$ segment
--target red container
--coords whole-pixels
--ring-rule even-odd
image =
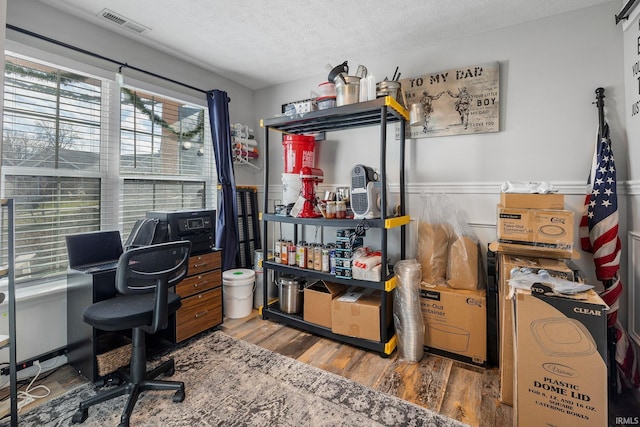
[[[284,158],[284,165],[285,173],[299,173],[301,168],[307,166],[313,168],[315,167],[315,136],[299,135],[292,135],[288,134],[283,136]]]

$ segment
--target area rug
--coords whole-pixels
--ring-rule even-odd
[[[131,426],[289,426],[293,427],[310,426],[460,426],[464,424],[395,397],[366,387],[339,376],[305,364],[246,342],[234,339],[219,330],[173,350],[163,357],[175,358],[176,371],[171,380],[185,381],[186,399],[181,403],[172,403],[172,392],[146,392],[138,401],[131,419]],[[19,426],[68,426],[80,401],[95,394],[94,386],[86,384],[19,417]],[[125,396],[89,408],[89,418],[80,426],[118,426]]]

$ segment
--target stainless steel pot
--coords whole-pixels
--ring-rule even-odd
[[[360,81],[360,77],[344,75],[341,75],[342,79],[336,78],[334,82],[336,90],[336,105],[340,106],[359,102]]]
[[[304,292],[304,280],[291,277],[284,276],[279,279],[278,285],[279,291],[279,298],[280,310],[285,313],[292,314],[302,313]]]
[[[396,100],[398,99],[398,95],[400,91],[400,86],[401,88],[400,82],[394,81],[382,81],[377,83],[376,88],[376,97],[384,97],[389,96]]]

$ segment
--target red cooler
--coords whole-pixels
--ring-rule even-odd
[[[315,167],[315,136],[287,134],[283,136],[284,156],[284,165],[285,173],[299,174],[301,167]]]

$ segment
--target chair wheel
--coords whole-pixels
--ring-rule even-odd
[[[175,373],[175,368],[173,364],[171,367],[166,370],[164,374],[165,376],[170,377],[174,375]]]
[[[172,398],[173,402],[179,403],[185,400],[185,391],[183,390],[179,390],[177,391],[176,391]]]
[[[72,419],[72,423],[74,424],[83,423],[88,417],[88,409],[80,409],[73,415]]]

